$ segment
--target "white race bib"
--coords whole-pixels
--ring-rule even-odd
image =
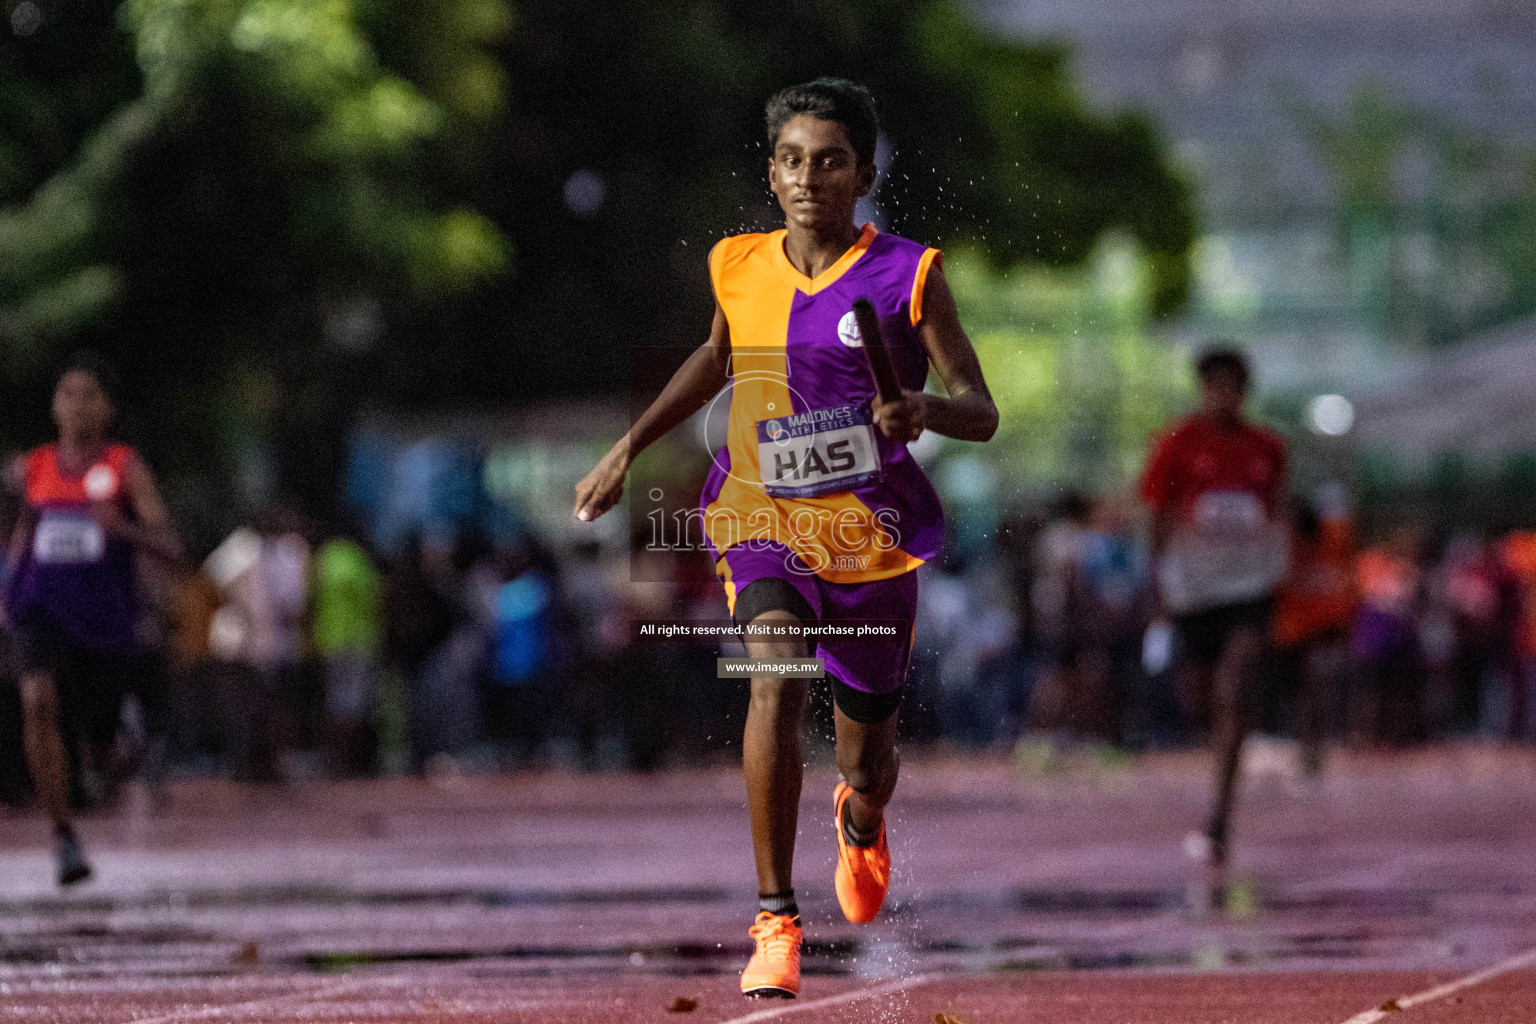
[[[880,471],[879,453],[868,407],[846,405],[757,421],[759,460],[764,487],[769,496],[799,498],[849,490],[878,478]]]
[[[1214,490],[1203,493],[1194,504],[1191,515],[1176,529],[1158,569],[1158,583],[1166,608],[1175,615],[1259,599],[1269,594],[1285,575],[1289,562],[1289,534],[1283,523],[1270,519],[1263,501],[1250,491]]]
[[[33,558],[40,564],[82,564],[99,562],[104,556],[106,548],[105,534],[100,524],[89,518],[54,513],[42,515],[38,523],[33,538]]]

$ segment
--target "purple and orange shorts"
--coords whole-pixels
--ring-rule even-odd
[[[823,659],[827,675],[834,680],[834,696],[846,714],[858,721],[882,721],[895,709],[910,666],[918,591],[917,574],[911,571],[881,580],[847,585],[820,579],[799,556],[782,543],[755,539],[729,548],[716,567],[726,589],[734,620],[741,626],[768,610],[782,609],[814,622],[877,623],[897,626],[895,639],[822,637],[813,655]]]

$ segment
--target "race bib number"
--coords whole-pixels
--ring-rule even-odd
[[[33,558],[40,564],[81,564],[99,562],[105,554],[106,540],[102,527],[93,520],[77,516],[45,515],[38,521],[33,540]]]
[[[1200,496],[1192,510],[1195,528],[1204,533],[1227,535],[1250,535],[1263,531],[1267,518],[1264,505],[1256,495],[1246,491],[1208,491]]]
[[[879,478],[880,463],[872,421],[868,407],[847,405],[757,421],[759,460],[765,490],[770,496],[800,498],[848,490]]]

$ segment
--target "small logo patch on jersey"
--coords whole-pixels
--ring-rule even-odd
[[[117,472],[110,466],[105,464],[96,464],[85,475],[83,484],[87,497],[94,501],[104,501],[113,498],[117,493],[119,481]]]
[[[849,347],[862,347],[863,341],[855,314],[851,310],[842,317],[838,327],[838,335],[843,344]]]

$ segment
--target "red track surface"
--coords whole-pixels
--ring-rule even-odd
[[[1536,944],[1536,758],[1525,752],[1462,748],[1391,757],[1338,759],[1315,788],[1287,779],[1284,759],[1266,759],[1248,786],[1236,836],[1238,898],[1227,915],[1193,915],[1180,839],[1201,817],[1207,786],[1203,759],[1171,754],[1122,768],[1080,763],[1048,776],[1023,776],[1008,762],[909,761],[891,814],[897,873],[891,912],[869,929],[840,921],[831,891],[830,773],[816,770],[807,781],[798,872],[810,946],[801,1001],[748,1004],[736,993],[754,892],[740,777],[727,770],[649,777],[552,775],[311,787],[283,792],[194,783],[177,786],[168,813],[103,816],[82,825],[100,878],[75,892],[52,889],[43,823],[27,816],[0,823],[0,1023],[128,1020],[518,1022],[932,1021],[941,1012],[967,1024],[1011,1021],[1203,1024],[1220,1022],[1478,1024],[1536,1021],[1536,958],[1512,960]],[[678,996],[698,1000],[691,1014],[666,1012]],[[1370,1013],[1391,999],[1408,1008]]]

